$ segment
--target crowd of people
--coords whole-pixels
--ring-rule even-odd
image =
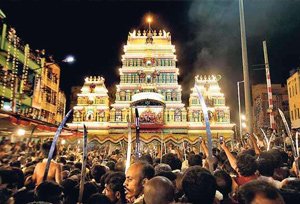
[[[212,149],[212,156],[204,139],[201,143],[201,148],[185,149],[184,151],[175,145],[171,146],[166,150],[150,154],[146,153],[137,157],[131,156],[130,168],[126,169],[126,151],[119,149],[109,150],[109,146],[100,145],[89,149],[87,157],[85,179],[81,203],[88,204],[124,204],[128,203],[145,204],[172,204],[176,203],[207,204],[233,204],[237,203],[244,204],[265,204],[272,203],[279,204],[300,203],[300,184],[299,175],[300,161],[294,157],[291,146],[274,146],[268,151],[263,147],[258,146],[255,138],[251,135],[245,144],[239,149],[230,148],[222,141]],[[0,142],[0,203],[13,203],[18,204],[33,203],[74,204],[78,203],[82,166],[82,150],[75,146],[57,144],[52,158],[47,178],[43,178],[52,140],[17,142],[13,143],[7,138],[3,138]]]

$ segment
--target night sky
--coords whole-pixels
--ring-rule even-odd
[[[242,80],[242,60],[241,56],[238,0],[234,0],[156,1],[116,1],[92,0],[88,1],[78,0],[52,1],[24,0],[1,0],[0,7],[7,17],[7,23],[15,28],[19,37],[34,49],[45,49],[48,55],[53,55],[57,62],[69,54],[76,56],[76,62],[71,65],[62,64],[61,88],[68,96],[73,85],[83,85],[85,75],[102,75],[106,80],[106,86],[110,87],[119,82],[118,70],[121,66],[121,54],[129,32],[138,28],[143,29],[147,26],[143,19],[149,13],[154,16],[154,22],[151,27],[157,30],[162,29],[171,32],[173,45],[175,43],[180,73],[179,83],[183,86],[183,100],[187,105],[189,94],[194,82],[194,76],[198,74],[222,74],[221,87],[227,98],[227,104],[232,108],[232,119],[236,118],[237,97],[236,82]],[[299,49],[300,45],[300,1],[284,0],[244,0],[250,76],[251,83],[265,83],[265,76],[263,71],[254,71],[254,65],[264,63],[262,45],[262,40],[267,40],[272,83],[285,83],[291,69],[298,67],[300,63]]]

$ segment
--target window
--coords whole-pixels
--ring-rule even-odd
[[[116,116],[115,120],[116,122],[120,122],[122,119],[122,115],[121,110],[117,110],[116,112]]]
[[[294,120],[293,111],[291,111],[291,115],[293,121]]]

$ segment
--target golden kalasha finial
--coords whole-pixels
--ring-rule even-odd
[[[162,32],[163,31],[159,30],[159,36],[162,36]]]

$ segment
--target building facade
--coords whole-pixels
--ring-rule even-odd
[[[5,23],[5,18],[1,18],[2,21],[0,25],[1,32],[0,41],[0,70],[1,74],[0,81],[1,110],[25,116],[26,117],[39,120],[50,123],[55,124],[59,123],[61,120],[59,115],[64,115],[64,112],[57,112],[59,106],[63,106],[63,111],[65,108],[66,102],[64,94],[60,94],[59,86],[60,74],[60,67],[56,64],[52,62],[45,62],[45,51],[37,52],[33,51],[28,44],[24,43],[17,34],[16,30]]]
[[[291,72],[291,76],[287,79],[288,93],[289,107],[289,111],[290,115],[291,125],[293,129],[297,129],[300,128],[300,71],[299,69]]]
[[[268,103],[268,99],[267,84],[257,84],[252,86],[253,120],[254,133],[261,133],[260,128],[266,128],[266,127],[270,128],[270,114],[268,111],[269,107]],[[278,111],[278,108],[282,110],[287,118],[288,119],[289,104],[287,86],[280,84],[272,84],[273,111],[275,123],[275,128],[279,130],[284,129],[283,123]]]

